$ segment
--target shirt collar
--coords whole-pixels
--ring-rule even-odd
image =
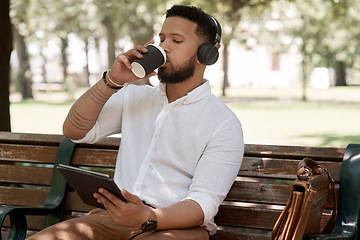
[[[173,103],[180,104],[188,104],[193,103],[202,99],[211,94],[211,88],[209,82],[209,81],[204,79],[204,83],[196,88],[190,92],[185,96],[174,101]],[[166,84],[160,82],[159,84],[159,88],[162,93],[166,95]]]

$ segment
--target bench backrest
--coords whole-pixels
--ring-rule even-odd
[[[252,235],[256,234],[267,237],[290,194],[290,185],[296,177],[297,164],[302,158],[307,157],[326,163],[333,178],[339,184],[341,164],[345,148],[316,148],[289,146],[279,146],[246,144],[243,162],[237,178],[234,183],[232,188],[214,220],[219,224],[219,233],[212,239],[231,239],[229,233],[234,232],[234,239],[238,239],[240,233],[236,232],[239,226],[250,230]],[[13,205],[38,205],[46,199],[49,189],[52,173],[53,164],[58,146],[63,136],[57,135],[0,133],[0,204]],[[120,138],[108,138],[94,145],[78,144],[73,155],[72,165],[87,167],[102,172],[113,174]],[[68,187],[68,193],[66,199],[66,206],[65,219],[71,218],[84,214],[93,208],[84,204],[72,189]],[[29,216],[28,221],[29,229],[38,230],[43,227],[43,217]],[[332,208],[331,201],[326,207]]]

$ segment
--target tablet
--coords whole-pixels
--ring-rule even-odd
[[[105,208],[101,203],[97,202],[97,199],[93,197],[93,193],[98,192],[98,188],[103,188],[107,190],[115,195],[123,201],[127,202],[125,198],[122,195],[120,190],[114,181],[109,175],[80,168],[61,164],[59,164],[57,168],[63,175],[78,194],[84,203],[98,208]]]

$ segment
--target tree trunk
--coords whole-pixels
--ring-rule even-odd
[[[90,85],[90,78],[89,61],[89,37],[85,36],[84,38],[85,46],[86,62],[85,72],[86,76],[86,87],[89,87]]]
[[[229,43],[224,43],[223,46],[223,67],[224,75],[222,91],[222,96],[226,96],[226,89],[229,85],[228,74],[229,62],[229,58],[228,49]]]
[[[29,57],[26,46],[24,36],[20,34],[17,30],[16,26],[15,25],[13,29],[14,31],[14,37],[15,47],[19,61],[19,65],[18,80],[21,94],[24,99],[33,98],[32,94],[31,83],[31,74],[29,62]]]
[[[115,60],[115,35],[113,27],[113,21],[111,17],[108,16],[103,19],[103,23],[105,26],[107,34],[108,53],[108,68],[110,69],[112,65]]]
[[[0,81],[2,81],[0,92],[0,131],[11,131],[9,106],[10,106],[9,96],[10,92],[9,90],[10,80],[10,57],[12,49],[12,32],[10,19],[9,14],[9,8],[10,0],[2,0],[0,3],[0,53]]]
[[[45,55],[44,56],[43,51],[44,50],[40,49],[39,54],[42,59],[43,63],[41,67],[42,73],[41,72],[42,77],[42,81],[43,83],[47,83],[48,82],[47,75],[46,65],[47,59]]]
[[[337,61],[335,67],[336,77],[335,82],[335,86],[347,86],[346,79],[346,70],[345,65],[343,61]]]
[[[63,38],[61,38],[62,45],[61,43],[61,47],[62,62],[63,74],[63,83],[65,84],[67,79],[68,71],[67,73],[68,61],[68,55],[66,51],[66,50],[68,46],[68,40],[67,36]]]
[[[308,62],[306,59],[307,56],[306,47],[307,42],[305,38],[303,38],[303,42],[301,46],[301,50],[302,60],[301,64],[302,70],[302,101],[307,101],[307,92],[306,94],[307,86],[307,82],[308,74],[307,67]]]

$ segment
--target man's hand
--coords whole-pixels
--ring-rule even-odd
[[[153,41],[149,41],[143,46],[139,45],[132,49],[122,54],[119,54],[116,58],[113,64],[109,75],[112,80],[117,83],[121,85],[125,84],[125,83],[134,81],[138,79],[132,72],[131,70],[132,68],[131,63],[137,58],[143,58],[142,53],[146,53],[148,51],[146,47],[149,44],[154,43]],[[155,70],[153,72],[146,76],[146,78],[157,75],[156,74]]]
[[[94,197],[96,198],[98,202],[104,205],[104,206],[115,223],[122,226],[131,227],[135,227],[140,228],[145,222],[151,218],[155,218],[151,208],[147,206],[135,195],[131,194],[124,189],[120,190],[122,194],[127,201],[127,203],[124,202],[116,196],[108,191],[102,188],[99,189],[100,194],[98,193],[94,193]]]
[[[142,224],[143,224],[150,219],[157,221],[157,230],[174,229],[182,229],[189,228],[201,225],[203,222],[204,217],[203,212],[199,204],[192,200],[184,200],[164,208],[153,209],[142,202],[138,196],[131,194],[124,189],[120,191],[124,197],[128,202],[126,203],[114,195],[104,189],[99,189],[100,194],[95,192],[93,197],[97,198],[98,202],[104,205],[115,223],[123,226],[141,228]]]

